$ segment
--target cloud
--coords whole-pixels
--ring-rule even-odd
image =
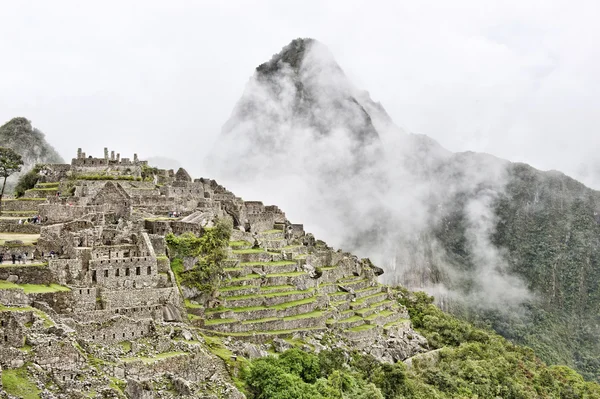
[[[371,100],[368,94],[354,87],[325,47],[319,42],[296,42],[275,57],[268,66],[253,75],[205,166],[211,175],[247,200],[261,199],[267,203],[279,205],[293,222],[303,222],[307,229],[333,246],[369,257],[386,270],[385,281],[440,294],[446,298],[471,300],[484,307],[515,306],[532,297],[525,285],[516,275],[510,275],[503,251],[491,244],[495,226],[494,201],[503,194],[507,179],[507,162],[489,155],[472,153],[452,154],[427,137],[409,134],[394,125],[381,106]],[[471,259],[455,260],[437,237],[435,232],[445,228],[454,214],[464,219],[465,248],[471,255]],[[304,62],[292,65],[301,55]]]

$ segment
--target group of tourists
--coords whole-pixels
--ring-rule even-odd
[[[181,213],[176,211],[171,211],[173,212],[169,212],[168,216],[171,217],[175,218],[181,216]]]
[[[26,252],[22,252],[24,253],[14,253],[10,254],[0,253],[0,263],[1,265],[4,261],[5,256],[9,261],[12,260],[12,264],[23,264],[27,263],[28,258],[29,254]],[[32,252],[31,256],[31,260],[33,263],[34,258]]]
[[[16,253],[10,253],[8,254],[1,251],[0,256],[0,264],[4,263],[5,258],[9,264],[12,260],[12,264],[25,264],[28,262],[33,263],[37,255],[34,252],[30,253],[26,252]],[[51,251],[48,255],[49,258],[54,259],[57,255],[56,251]],[[43,251],[41,255],[41,260],[46,260]]]
[[[18,224],[27,224],[31,223],[36,224],[42,223],[44,221],[41,215],[36,215],[30,218],[20,219],[19,218]]]

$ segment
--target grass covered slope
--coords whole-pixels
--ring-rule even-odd
[[[537,358],[531,349],[515,345],[494,333],[477,328],[441,311],[432,304],[433,299],[422,293],[407,294],[402,302],[408,309],[415,327],[428,338],[432,346],[439,349],[412,358],[405,362],[392,365],[378,362],[372,357],[354,353],[349,357],[339,350],[323,351],[317,354],[303,352],[298,349],[291,349],[277,357],[272,356],[252,361],[242,374],[247,396],[251,399],[276,399],[299,398],[310,399],[339,398],[390,399],[413,398],[501,398],[505,399],[546,398],[600,398],[600,386],[592,382],[587,382],[572,369],[562,366],[547,366]]]

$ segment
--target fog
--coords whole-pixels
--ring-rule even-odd
[[[294,37],[314,37],[325,43],[353,82],[383,104],[394,121],[407,131],[431,136],[449,150],[486,152],[505,159],[527,162],[540,169],[558,169],[599,189],[600,169],[596,153],[600,145],[600,114],[600,81],[595,77],[600,66],[600,28],[596,21],[600,5],[593,1],[459,1],[450,3],[441,1],[403,2],[379,1],[238,1],[104,2],[95,4],[60,0],[51,2],[39,1],[4,2],[0,27],[0,124],[18,115],[29,118],[66,159],[72,158],[77,147],[97,156],[106,145],[129,157],[136,151],[142,158],[159,156],[177,160],[196,176],[207,175],[200,162],[211,148],[254,69]]]
[[[210,174],[248,200],[260,200],[279,205],[293,222],[303,222],[308,230],[335,248],[342,248],[370,258],[386,271],[382,280],[435,293],[439,299],[466,298],[486,308],[517,306],[533,296],[517,276],[510,274],[502,249],[494,246],[491,240],[496,224],[494,202],[504,191],[507,181],[507,162],[485,154],[468,154],[454,155],[426,137],[412,135],[395,125],[380,105],[375,103],[349,80],[325,46],[317,41],[293,42],[282,57],[284,61],[301,59],[297,66],[276,58],[250,79],[206,164]],[[464,213],[466,248],[472,255],[472,269],[454,261],[435,236],[434,231],[445,226],[447,216],[453,212]],[[456,198],[466,197],[465,204],[457,203]]]

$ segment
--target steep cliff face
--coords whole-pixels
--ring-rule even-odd
[[[12,176],[7,183],[11,186],[15,184],[19,176],[32,169],[36,164],[53,163],[63,163],[64,161],[55,149],[47,142],[43,133],[38,129],[33,127],[30,121],[22,117],[15,117],[0,127],[0,146],[10,147],[23,157],[24,164],[20,173]]]
[[[526,165],[514,164],[486,154],[449,152],[427,136],[409,134],[398,128],[380,105],[350,83],[328,51],[318,41],[295,40],[270,61],[258,67],[224,129],[211,162],[212,174],[250,196],[262,190],[269,200],[290,209],[320,236],[337,246],[373,258],[386,269],[387,281],[433,292],[444,307],[493,325],[502,333],[540,349],[547,360],[578,366],[590,378],[598,378],[600,365],[592,360],[600,357],[600,350],[589,336],[598,332],[600,272],[598,238],[598,193],[559,173],[538,171]],[[576,350],[579,344],[586,346],[584,351]]]

